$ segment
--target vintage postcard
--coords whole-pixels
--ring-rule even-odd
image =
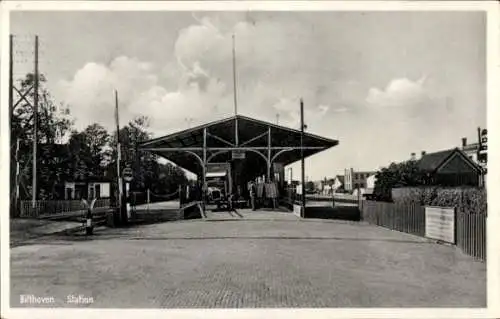
[[[494,2],[379,2],[277,1],[261,2],[9,1],[2,4],[2,99],[1,103],[2,155],[2,318],[91,317],[98,316],[252,318],[266,317],[427,318],[491,318],[499,316],[499,212],[498,127],[499,6]]]

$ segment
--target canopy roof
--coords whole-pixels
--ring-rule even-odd
[[[203,157],[204,131],[208,132],[206,138],[207,162],[223,162],[231,160],[233,151],[245,151],[247,159],[255,161],[258,157],[264,166],[270,149],[270,158],[272,162],[278,162],[287,165],[300,160],[301,131],[239,115],[216,121],[147,141],[139,145],[139,149],[143,151],[150,151],[169,160],[186,169],[193,172],[199,171],[200,161]],[[338,141],[308,133],[304,133],[303,143],[304,157],[308,157],[331,147],[338,145]],[[239,130],[236,138],[236,126]],[[270,134],[270,144],[268,138]]]

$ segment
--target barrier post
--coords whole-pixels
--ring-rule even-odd
[[[92,216],[92,210],[89,206],[87,209],[86,227],[86,235],[92,235],[93,233]]]
[[[149,211],[150,205],[149,207],[150,201],[150,191],[148,187],[147,192],[147,211]]]
[[[90,204],[84,199],[82,199],[82,201],[87,210],[86,217],[85,229],[86,235],[92,235],[93,233],[93,228],[94,228],[92,219],[93,211],[94,206],[96,201],[96,198],[94,198]]]

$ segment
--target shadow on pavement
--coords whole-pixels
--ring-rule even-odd
[[[237,239],[250,240],[321,240],[344,241],[376,242],[392,242],[397,243],[420,244],[434,244],[430,241],[420,239],[410,240],[405,240],[385,238],[366,238],[332,237],[311,237],[289,236],[260,236],[256,237],[250,236],[215,236],[193,237],[160,237],[133,237],[128,239],[131,240],[202,240],[233,240]]]

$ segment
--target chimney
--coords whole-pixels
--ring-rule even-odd
[[[462,138],[462,147],[468,146],[467,145],[467,138],[463,137],[465,138]]]
[[[421,151],[421,155],[422,157],[426,155],[426,151]]]
[[[416,158],[416,153],[411,153],[411,160],[415,160]]]

